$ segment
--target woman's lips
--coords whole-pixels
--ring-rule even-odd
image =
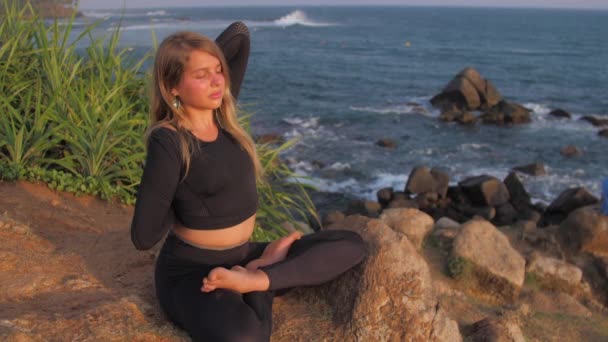
[[[213,93],[209,96],[214,99],[218,99],[222,97],[222,91],[218,91],[218,92]]]

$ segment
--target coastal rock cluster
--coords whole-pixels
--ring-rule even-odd
[[[519,104],[505,100],[493,84],[488,80],[482,77],[478,71],[471,67],[467,67],[461,71],[445,86],[441,92],[433,97],[430,101],[433,106],[441,110],[440,120],[449,122],[454,121],[463,124],[474,124],[480,120],[484,123],[499,125],[506,125],[527,123],[531,121],[530,116],[531,110]],[[479,111],[479,115],[472,114]]]
[[[440,110],[439,120],[447,122],[455,122],[466,125],[471,125],[480,121],[486,124],[492,124],[501,126],[530,123],[532,110],[514,102],[505,100],[491,81],[486,79],[475,69],[471,67],[467,67],[462,70],[444,87],[440,93],[431,98],[430,103]],[[602,137],[608,137],[608,118],[591,115],[586,115],[579,119],[599,128],[598,135]],[[562,120],[572,120],[572,114],[561,108],[557,108],[548,113],[550,117]],[[566,156],[574,156],[582,154],[578,148],[567,146],[562,154]]]

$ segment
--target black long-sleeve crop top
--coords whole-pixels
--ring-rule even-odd
[[[215,141],[205,142],[192,136],[201,148],[193,151],[191,155],[190,169],[185,179],[180,182],[185,172],[177,132],[166,128],[157,128],[151,132],[148,142],[146,159],[142,177],[138,190],[131,227],[131,239],[136,248],[142,250],[149,249],[162,239],[176,220],[192,229],[220,229],[238,224],[255,213],[258,205],[258,200],[253,162],[247,153],[230,133],[221,128]],[[234,97],[238,95],[246,68],[249,51],[249,34],[246,26],[239,21],[229,26],[215,41],[225,53],[231,72],[231,90]]]

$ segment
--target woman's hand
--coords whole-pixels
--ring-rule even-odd
[[[251,261],[244,267],[248,270],[253,271],[260,267],[270,265],[281,261],[285,259],[287,255],[288,250],[295,240],[302,238],[302,233],[298,231],[292,233],[287,236],[271,242],[264,250],[264,251],[260,257]]]

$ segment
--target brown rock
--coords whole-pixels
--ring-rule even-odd
[[[561,154],[566,157],[571,157],[578,156],[582,155],[582,151],[575,146],[573,145],[568,145],[559,150]]]
[[[594,116],[585,116],[580,119],[590,123],[594,126],[598,127],[599,126],[608,126],[608,118],[601,118]]]
[[[516,319],[504,317],[494,317],[483,319],[464,329],[463,333],[465,334],[467,341],[476,342],[525,342],[526,340]]]
[[[445,313],[437,304],[437,300],[434,295],[430,274],[427,264],[407,238],[393,230],[380,220],[366,218],[359,216],[350,216],[328,229],[348,229],[360,233],[367,244],[368,256],[357,272],[350,272],[350,276],[341,277],[323,290],[333,307],[344,317],[348,317],[348,324],[344,336],[348,336],[348,340],[359,341],[462,341],[457,323],[447,317]]]
[[[408,209],[385,209],[380,216],[380,220],[381,220],[394,230],[407,236],[408,238],[417,249],[420,249],[425,238],[428,233],[433,230],[434,222],[430,216],[423,212],[417,209],[408,208]]]
[[[576,188],[571,188],[564,191],[548,206],[545,212],[545,216],[560,216],[557,218],[563,219],[571,212],[576,209],[589,205],[597,204],[599,200],[583,187],[578,187]]]
[[[376,144],[377,145],[381,147],[392,149],[396,148],[397,146],[397,145],[394,140],[386,138],[384,138],[377,141]]]
[[[345,216],[342,212],[338,211],[332,211],[327,214],[323,219],[323,225],[325,226],[333,224],[342,220],[346,217]]]
[[[405,187],[405,192],[416,194],[428,192],[434,192],[443,198],[446,197],[449,184],[449,175],[437,168],[433,168],[431,169],[426,166],[420,166],[413,169],[408,177],[408,180]]]
[[[531,121],[530,110],[518,104],[502,100],[497,104],[482,114],[480,118],[484,123],[491,124],[502,125],[519,124],[528,123]]]
[[[598,132],[598,134],[599,136],[604,137],[608,137],[608,129],[604,129]]]
[[[471,220],[462,225],[460,232],[454,241],[452,253],[454,257],[459,257],[473,264],[473,275],[475,282],[471,285],[487,295],[509,302],[515,301],[524,282],[525,270],[525,259],[511,246],[508,238],[489,222],[482,220]]]
[[[581,269],[576,266],[555,258],[544,256],[539,253],[533,253],[526,267],[528,273],[532,273],[544,283],[557,290],[574,290],[578,289],[581,283],[583,273]]]
[[[418,205],[416,201],[415,200],[400,198],[396,198],[391,201],[387,207],[388,208],[413,208],[418,209]]]
[[[458,75],[448,83],[448,85],[443,89],[441,94],[437,95],[431,99],[431,103],[436,107],[446,106],[443,103],[455,103],[458,109],[462,109],[475,110],[482,104],[478,93],[474,85],[467,79]]]
[[[501,181],[494,177],[483,175],[482,176],[470,177],[458,183],[459,186],[462,190],[473,203],[482,206],[488,205],[489,206],[498,206],[506,203],[509,201],[510,197],[507,187]]]
[[[346,212],[347,215],[357,214],[361,214],[366,216],[375,218],[379,215],[382,210],[380,203],[374,201],[364,200],[366,201],[360,200],[354,200],[350,202]]]
[[[600,214],[595,208],[587,206],[575,210],[570,213],[566,219],[560,226],[559,232],[564,238],[568,242],[579,251],[587,252],[597,257],[608,257],[608,216]]]

